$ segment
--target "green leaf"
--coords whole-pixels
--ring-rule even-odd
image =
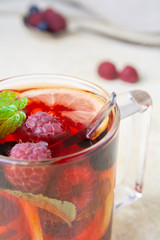
[[[20,127],[25,120],[26,119],[26,115],[23,111],[19,111],[23,109],[24,109],[27,104],[28,100],[26,97],[22,98],[18,98],[18,94],[16,92],[10,91],[6,90],[8,91],[4,91],[0,92],[0,139],[1,139],[12,133],[19,127]]]
[[[16,97],[17,96],[16,92],[8,90],[6,90],[1,92],[0,93],[0,98],[3,97],[9,96],[8,97],[10,96],[11,97]]]
[[[1,92],[0,93],[0,108],[10,102],[16,99],[17,98],[17,94],[15,92],[11,91],[3,91]]]
[[[27,104],[28,100],[28,98],[24,97],[19,99],[15,101],[14,102],[15,107],[16,106],[18,110],[21,110],[25,108]]]
[[[19,127],[20,127],[25,120],[26,119],[26,115],[23,111],[19,111],[21,112],[18,112],[5,121],[0,125],[0,139],[1,139],[12,133]]]
[[[19,98],[21,99],[14,100],[14,101],[7,104],[3,106],[0,110],[0,124],[9,118],[17,112],[22,109],[25,108],[26,104],[27,106],[28,99],[26,98]]]
[[[72,222],[75,220],[76,216],[76,208],[74,204],[70,202],[66,201],[63,201],[46,197],[41,194],[24,193],[20,191],[16,190],[4,189],[0,188],[0,191],[3,191],[16,197],[23,199],[23,200],[28,202],[33,205],[48,211],[52,213],[57,216],[64,221],[70,226],[71,226],[71,222]]]

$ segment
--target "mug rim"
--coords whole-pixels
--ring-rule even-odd
[[[37,166],[49,164],[59,164],[64,165],[75,162],[79,162],[79,161],[88,157],[92,153],[93,153],[99,149],[102,149],[103,147],[108,145],[117,135],[119,129],[120,121],[120,111],[118,106],[116,102],[114,107],[115,117],[112,125],[111,128],[107,134],[100,140],[98,142],[87,148],[77,152],[63,156],[47,159],[42,159],[37,161],[39,162],[30,162],[26,159],[21,160],[12,158],[6,156],[0,155],[0,164],[5,164],[9,165],[11,164],[23,166]],[[55,74],[41,73],[39,74],[27,74],[19,75],[12,77],[5,78],[0,80],[0,83],[8,80],[12,80],[20,78],[40,77],[44,76],[47,77],[72,79],[73,81],[77,80],[86,84],[90,85],[94,87],[104,94],[107,98],[108,94],[103,88],[96,84],[78,77],[67,75],[59,74]],[[69,161],[63,162],[68,159],[73,159],[73,161]],[[85,156],[85,158],[83,157],[81,156]]]

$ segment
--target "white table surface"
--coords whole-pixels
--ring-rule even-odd
[[[31,32],[24,26],[19,15],[13,14],[0,14],[0,79],[22,74],[41,73],[50,73],[67,74],[83,78],[99,85],[109,91],[113,91],[120,92],[133,89],[141,89],[149,92],[153,100],[153,109],[151,131],[147,156],[146,172],[145,173],[143,197],[138,201],[131,205],[121,210],[114,215],[113,228],[113,236],[112,240],[160,240],[160,155],[159,151],[160,139],[160,54],[160,48],[140,46],[136,45],[128,44],[87,33],[88,32],[71,34],[61,37],[51,37]],[[139,82],[135,84],[125,83],[119,80],[113,81],[102,80],[97,74],[97,65],[104,60],[110,60],[116,63],[117,66],[120,70],[124,65],[129,64],[134,65],[139,71],[141,78]]]

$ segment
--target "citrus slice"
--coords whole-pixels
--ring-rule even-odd
[[[50,107],[54,107],[54,105],[60,105],[64,107],[66,107],[61,112],[61,116],[64,117],[71,119],[74,123],[80,123],[85,127],[88,125],[100,110],[104,104],[103,100],[102,100],[97,96],[89,92],[88,92],[81,90],[69,88],[51,88],[47,89],[35,89],[26,91],[21,94],[21,97],[27,97],[32,100],[38,102],[42,102],[46,104],[46,105]],[[106,128],[108,123],[109,118],[107,116],[106,118],[94,133],[92,134],[91,139],[93,140],[99,136]]]

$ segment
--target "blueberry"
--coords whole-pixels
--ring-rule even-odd
[[[37,28],[42,31],[47,31],[48,30],[48,26],[47,22],[43,21],[41,21],[37,24]]]
[[[29,14],[38,13],[39,12],[39,8],[38,7],[33,5],[33,7],[32,5],[29,9]]]
[[[15,145],[16,144],[18,143],[15,141],[7,141],[9,142],[5,142],[4,144],[1,144],[0,149],[1,154],[5,156],[8,156],[10,152],[10,151]]]
[[[93,145],[92,140],[88,139],[84,139],[84,140],[78,143],[78,146],[85,149],[86,148],[87,148]]]
[[[5,153],[3,148],[3,144],[0,144],[0,155],[5,155]]]

